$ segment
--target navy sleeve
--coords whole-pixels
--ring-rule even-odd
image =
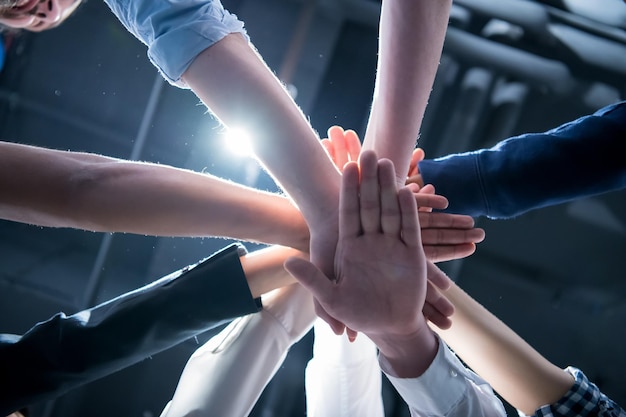
[[[261,302],[252,298],[239,258],[238,245],[232,245],[201,262],[171,274],[151,284],[89,309],[70,316],[60,313],[32,328],[22,336],[0,334],[0,415],[7,415],[21,407],[60,395],[83,384],[111,374],[171,347],[191,337],[234,318],[259,311]]]
[[[626,187],[626,163],[623,156],[626,145],[626,101],[605,107],[592,115],[586,116],[544,133],[522,135],[504,140],[492,148],[466,153],[450,155],[442,158],[420,162],[419,169],[425,183],[434,184],[438,194],[446,196],[449,200],[448,212],[495,218],[509,218],[530,210],[617,190]]]

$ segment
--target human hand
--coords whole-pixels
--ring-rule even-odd
[[[328,138],[321,139],[321,142],[334,164],[341,172],[346,163],[352,161],[358,161],[361,150],[361,144],[358,136],[354,130],[345,130],[339,126],[333,126],[328,129]],[[447,199],[443,196],[430,192],[430,188],[423,193],[416,192],[415,197],[420,211],[426,208],[435,209],[445,209],[448,205]],[[423,151],[420,150],[423,160]]]
[[[422,231],[422,238],[427,256],[430,261],[437,262],[459,259],[469,256],[475,252],[477,244],[484,240],[485,234],[484,230],[480,228],[474,228],[474,221],[471,216],[434,212],[427,210],[429,214],[424,214],[424,210],[420,208],[420,223]],[[433,186],[429,184],[425,185],[423,179],[419,173],[419,162],[424,159],[426,153],[420,148],[416,148],[412,155],[406,184],[414,191],[416,198],[424,193],[436,194]]]
[[[413,183],[417,184],[421,189],[425,185],[422,177],[419,171],[419,164],[425,157],[425,152],[420,148],[416,148],[413,152],[410,162],[409,170],[406,183]]]
[[[296,258],[289,258],[285,264],[286,270],[313,294],[325,311],[345,323],[348,328],[363,332],[377,345],[386,368],[399,377],[415,377],[421,375],[430,365],[437,352],[437,341],[421,311],[427,298],[426,258],[421,246],[416,202],[407,187],[397,191],[394,165],[388,160],[377,161],[374,151],[366,151],[361,156],[360,167],[353,161],[345,166],[340,197],[339,224],[339,238],[335,263],[336,280],[332,281],[310,262]]]
[[[419,209],[420,222],[424,221],[428,228],[422,231],[422,240],[437,242],[434,246],[424,242],[424,249],[428,257],[431,253],[433,261],[447,260],[454,256],[458,258],[462,254],[470,254],[476,248],[473,244],[468,248],[463,245],[468,240],[460,240],[465,237],[470,239],[474,220],[470,217],[443,214],[431,214],[432,208],[444,209],[448,203],[444,196],[435,195],[433,186],[427,186],[422,191],[414,194]],[[322,139],[322,143],[329,156],[341,172],[346,163],[353,161],[358,161],[361,151],[361,144],[357,134],[352,130],[345,130],[338,126],[332,126],[328,131],[328,138]],[[437,287],[444,290],[448,288],[449,282],[445,280],[434,280],[435,285],[429,282],[426,300],[423,311],[432,323],[443,329],[449,328],[451,323],[448,317],[453,311],[453,306],[438,291]],[[343,326],[337,321],[333,321],[316,301],[317,308],[331,325],[338,333],[343,331]],[[448,226],[462,227],[470,219],[469,231],[453,229],[448,231]],[[356,333],[348,329],[348,336],[352,338],[356,337]],[[446,228],[439,230],[440,225],[446,226]]]
[[[483,229],[474,227],[474,220],[471,216],[437,212],[433,212],[431,207],[421,207],[418,210],[422,240],[424,248],[428,261],[439,262],[463,258],[473,254],[476,249],[476,244],[484,240],[485,234]],[[413,191],[419,206],[420,199],[426,194],[435,194],[435,188],[429,184],[421,188],[416,184],[410,184],[406,186]]]
[[[361,150],[361,145],[359,137],[354,130],[345,130],[339,126],[333,126],[328,129],[328,138],[323,138],[321,142],[329,156],[337,168],[342,172],[346,163],[352,161],[358,161]]]
[[[421,244],[416,202],[410,190],[406,187],[396,192],[394,165],[388,160],[377,161],[375,153],[368,150],[361,155],[360,172],[357,163],[349,162],[344,169],[339,209],[339,238],[335,260],[335,281],[331,279],[310,262],[296,258],[289,258],[285,264],[286,270],[314,295],[326,312],[356,331],[361,331],[371,338],[389,336],[404,337],[424,330],[426,321],[421,309],[426,299],[426,259]]]
[[[315,265],[330,279],[334,279],[334,260],[338,235],[338,212],[328,216],[320,222],[315,225],[309,225],[310,233],[310,256],[311,262]],[[328,131],[328,138],[322,139],[321,142],[331,159],[341,171],[345,163],[358,157],[360,150],[360,144],[356,135],[353,131],[348,135],[349,139],[344,140],[344,130],[337,126],[333,126]],[[345,325],[326,312],[320,304],[317,299],[314,299],[315,310],[319,317],[326,321],[336,333],[341,334],[345,329]],[[334,148],[342,150],[335,157]],[[334,139],[341,141],[334,145],[330,142]],[[355,337],[355,333],[349,330],[349,334]]]
[[[481,242],[484,238],[484,230],[474,227],[474,220],[470,216],[433,212],[432,209],[441,210],[447,208],[448,202],[444,196],[437,195],[433,186],[429,185],[424,186],[415,176],[419,174],[418,163],[424,159],[424,151],[420,148],[416,148],[412,155],[409,172],[409,176],[414,175],[406,181],[412,181],[420,186],[411,185],[419,210],[419,215],[422,244],[427,257],[431,262],[440,262],[467,257],[475,252],[477,243]],[[322,143],[328,154],[341,172],[347,162],[358,160],[361,149],[361,144],[357,134],[352,130],[345,130],[338,126],[332,126],[328,131],[328,138],[322,139]]]
[[[332,126],[327,130],[328,138],[323,138],[321,142],[336,167],[341,171],[348,162],[358,161],[361,151],[361,144],[358,136],[354,130],[345,130],[339,126]],[[428,302],[425,310],[430,311],[430,316],[435,324],[443,328],[449,327],[450,323],[446,315],[441,313],[439,309],[444,312],[451,311],[451,305],[447,305],[446,300],[439,297],[429,297],[438,301],[431,306]],[[431,225],[427,237],[432,236],[438,240],[440,247],[429,249],[429,253],[435,254],[441,259],[446,259],[446,254],[457,247],[446,245],[446,239],[450,234],[452,238],[459,238],[455,235],[444,232],[436,234],[431,233],[437,224],[442,222],[431,221],[427,219],[427,223]],[[424,193],[416,192],[415,197],[418,206],[430,208],[443,209],[448,205],[447,199],[426,189]],[[338,333],[343,333],[344,325],[327,313],[319,303],[315,300],[316,309],[319,315],[330,324],[334,331]],[[328,233],[312,233],[312,247],[320,248],[320,252],[330,253],[330,246],[327,240]],[[312,249],[316,254],[312,255],[313,263],[319,266],[327,276],[331,276],[330,265],[317,258],[317,249]],[[356,337],[356,333],[348,328],[348,334],[350,338]],[[436,294],[436,290],[429,285],[429,294]],[[328,259],[328,255],[324,255],[323,259]],[[330,226],[325,230],[330,230]],[[458,248],[457,252],[462,251]],[[427,214],[422,214],[427,217]]]

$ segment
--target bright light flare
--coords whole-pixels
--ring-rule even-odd
[[[241,128],[230,128],[224,131],[222,135],[225,147],[233,154],[240,157],[250,157],[254,155],[254,153],[251,138],[247,131]]]

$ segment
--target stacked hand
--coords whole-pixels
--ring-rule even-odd
[[[439,262],[462,258],[470,255],[476,250],[476,244],[484,240],[484,231],[479,228],[474,228],[474,219],[469,216],[436,212],[432,212],[433,209],[445,209],[449,203],[444,196],[436,195],[433,185],[424,185],[418,172],[418,164],[424,157],[424,152],[419,148],[412,154],[408,183],[414,193],[419,210],[422,243],[427,257],[431,262]],[[322,140],[322,144],[337,167],[341,170],[346,163],[352,161],[358,161],[361,150],[361,145],[357,134],[351,130],[344,131],[340,126],[333,126],[328,131],[328,138]]]
[[[407,346],[428,346],[431,354],[434,340],[422,310],[427,299],[426,256],[422,247],[416,201],[412,191],[407,186],[397,191],[393,164],[388,160],[378,160],[372,151],[365,151],[361,156],[359,165],[355,162],[349,162],[344,168],[339,208],[339,238],[336,251],[334,271],[336,277],[329,277],[313,264],[299,258],[291,258],[284,264],[288,271],[313,294],[325,312],[345,324],[348,328],[365,333],[379,346],[383,355],[392,363],[400,358],[406,359],[406,355],[397,353]],[[445,298],[430,299],[432,306],[443,313],[444,318],[451,313],[450,304]],[[443,279],[433,284],[446,286],[447,281]]]
[[[433,209],[445,209],[448,203],[445,197],[435,194],[435,189],[430,185],[418,184],[418,163],[425,157],[422,149],[416,149],[411,158],[408,186],[417,204],[422,247],[428,262],[436,262],[462,258],[471,255],[475,250],[475,245],[484,239],[484,231],[474,227],[474,220],[468,216],[434,212]],[[335,251],[334,239],[337,235],[336,216],[328,216],[328,222],[321,228],[313,228],[311,243],[311,260],[326,276],[333,280],[337,278],[337,268],[329,260],[340,259],[341,254]],[[339,170],[343,170],[347,163],[353,164],[360,159],[361,145],[358,137],[353,130],[344,131],[341,127],[333,126],[328,130],[328,139],[323,139],[322,144]],[[444,329],[449,327],[451,323],[448,317],[453,311],[452,305],[440,294],[436,287],[446,289],[449,285],[449,279],[442,274],[430,275],[436,277],[427,283],[426,299],[423,308],[423,315],[434,324]],[[370,180],[364,181],[362,177],[360,185],[361,198],[370,198],[361,202],[374,208],[378,204],[375,200],[380,183]],[[343,333],[345,325],[331,314],[316,299],[315,304],[318,315],[330,324],[334,331],[339,334]],[[371,216],[361,217],[367,229],[370,221],[376,222],[376,216],[373,212]],[[356,337],[356,332],[348,328],[348,336],[352,338]],[[370,167],[363,172],[371,174],[374,170]]]
[[[397,192],[392,162],[385,160],[377,161],[374,152],[363,152],[360,169],[354,161],[346,165],[343,174],[339,214],[339,239],[336,252],[335,279],[326,276],[313,264],[299,258],[290,258],[286,263],[287,270],[304,286],[311,291],[327,312],[353,329],[367,334],[388,331],[395,333],[409,332],[421,324],[419,309],[426,299],[426,259],[421,246],[417,209],[412,193],[407,187]]]

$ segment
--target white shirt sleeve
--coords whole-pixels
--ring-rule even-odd
[[[307,333],[316,317],[311,295],[298,284],[276,290],[263,298],[264,310],[260,312],[235,320],[221,332],[212,338],[192,355],[182,374],[172,400],[161,413],[161,417],[203,416],[240,417],[248,415],[264,389],[282,363],[290,347]]]
[[[307,417],[350,417],[354,416],[365,417],[384,417],[384,412],[381,391],[381,372],[378,365],[377,356],[377,347],[363,334],[359,334],[355,342],[350,343],[345,335],[339,336],[335,335],[326,323],[318,319],[314,324],[315,336],[313,351],[313,357],[307,366],[305,376],[307,411]]]
[[[440,338],[437,355],[430,366],[419,378],[399,378],[391,376],[387,371],[389,367],[382,356],[379,360],[380,366],[400,395],[408,404],[412,416],[417,417],[443,416],[450,417],[506,417],[504,406],[494,393],[490,385],[476,374],[464,366],[456,356]]]

